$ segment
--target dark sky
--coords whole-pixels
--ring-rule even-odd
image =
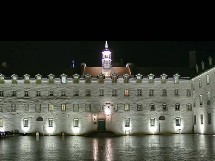
[[[101,66],[101,53],[104,48],[105,41],[0,41],[0,62],[7,62],[10,66],[10,70],[17,72],[19,72],[15,74],[20,74],[27,73],[31,74],[38,73],[45,74],[54,73],[61,73],[65,68],[70,66],[73,60],[75,59],[76,65],[80,66],[80,63],[85,62],[89,66]],[[113,62],[118,62],[122,57],[125,63],[130,62],[134,63],[138,66],[144,66],[142,67],[153,66],[164,66],[183,67],[187,67],[189,63],[189,56],[188,54],[190,50],[197,50],[197,57],[198,61],[202,60],[202,59],[207,61],[207,58],[210,54],[214,59],[215,53],[215,41],[108,41],[109,48],[112,52],[112,58]]]

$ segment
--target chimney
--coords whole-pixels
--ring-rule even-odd
[[[189,51],[189,68],[195,68],[195,67],[197,63],[196,58],[196,51]]]

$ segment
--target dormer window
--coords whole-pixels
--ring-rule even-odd
[[[174,84],[178,84],[179,83],[179,79],[180,75],[176,73],[177,74],[173,75],[174,79]]]
[[[113,73],[111,77],[112,79],[112,83],[117,83],[118,75],[115,73]]]
[[[36,77],[36,84],[41,84],[42,76],[43,75],[38,74],[34,77]]]
[[[167,75],[166,74],[162,74],[161,77],[161,83],[166,83]]]
[[[123,75],[124,83],[129,83],[129,75],[128,74],[125,74]]]
[[[49,80],[48,80],[50,84],[54,83],[54,78],[56,77],[52,74],[49,74],[48,77]]]
[[[73,77],[73,83],[79,83],[79,75],[78,74],[74,74]]]
[[[91,83],[91,78],[93,77],[89,74],[86,74],[85,77],[85,83]]]
[[[17,84],[17,80],[18,76],[14,74],[11,76],[12,80],[12,84]]]
[[[154,77],[155,77],[152,73],[148,75],[148,82],[150,83],[154,83]]]
[[[137,74],[136,77],[137,81],[136,79],[136,83],[142,83],[142,78],[144,77],[140,74]]]
[[[61,83],[63,83],[63,84],[67,83],[67,75],[66,74],[62,74],[61,77]]]
[[[5,76],[2,74],[0,74],[0,84],[4,84],[5,80],[4,82]]]
[[[30,82],[30,75],[26,74],[24,76],[24,84],[29,84]]]
[[[101,73],[97,76],[98,80],[98,83],[104,83],[105,75]]]

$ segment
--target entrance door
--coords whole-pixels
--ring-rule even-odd
[[[98,124],[97,131],[106,131],[105,120],[98,120]]]

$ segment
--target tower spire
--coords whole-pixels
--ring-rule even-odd
[[[105,45],[105,49],[108,49],[108,44],[106,40]]]

